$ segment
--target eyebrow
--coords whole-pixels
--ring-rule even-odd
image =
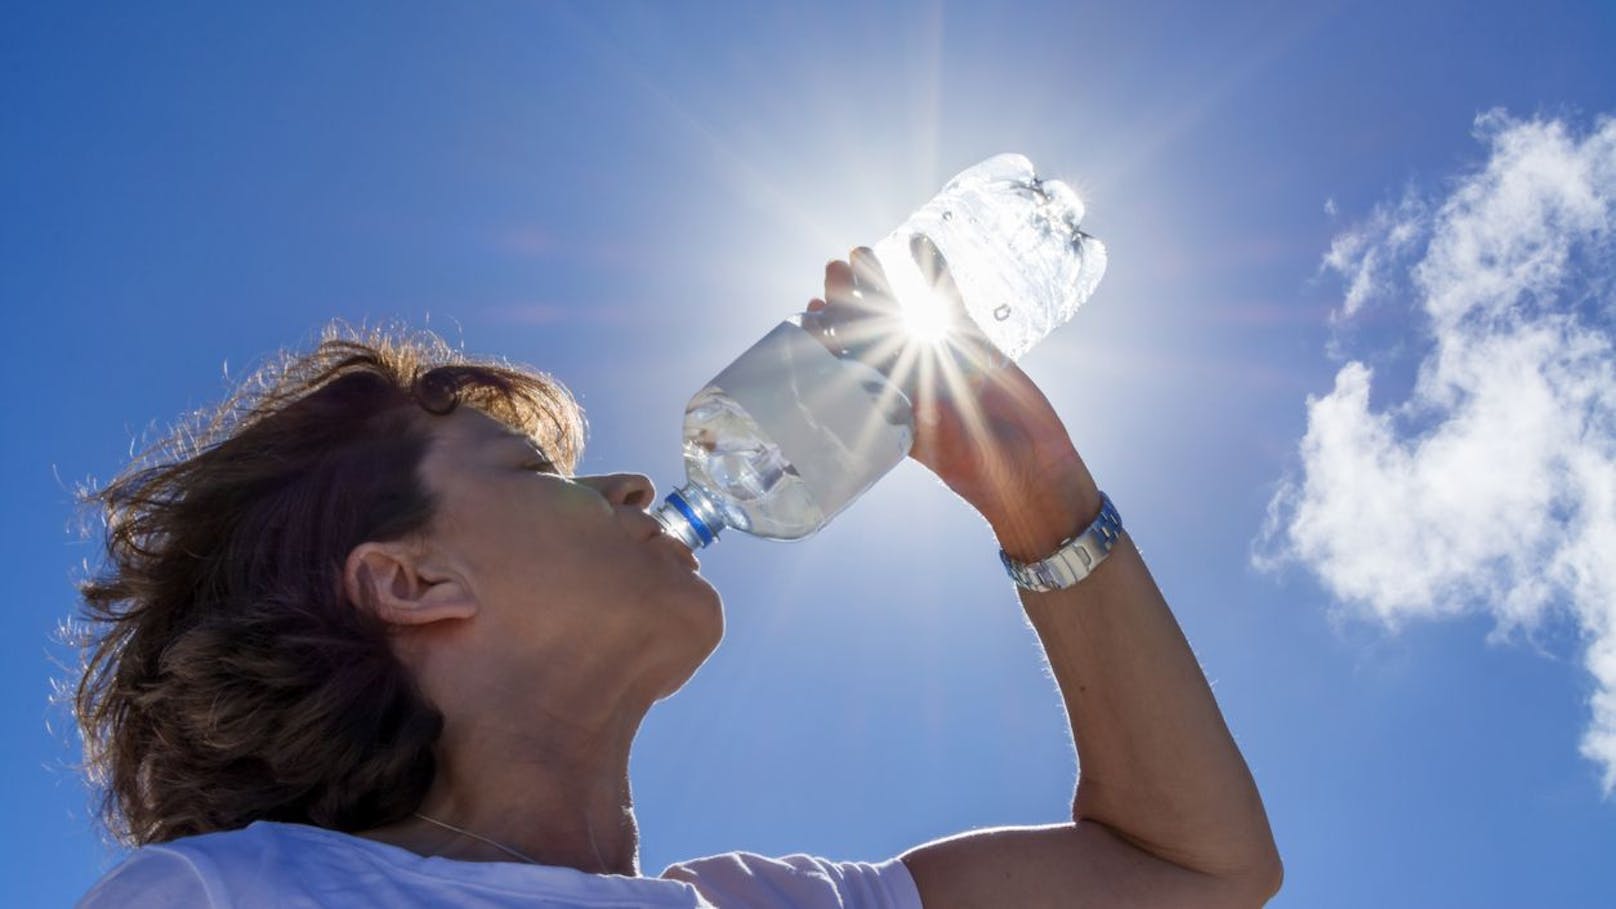
[[[508,444],[520,444],[527,455],[539,457],[547,464],[568,476],[574,476],[573,470],[563,470],[562,465],[551,456],[546,447],[533,437],[511,427],[502,425],[499,432],[488,439],[487,444],[503,445]]]
[[[504,433],[495,441],[520,445],[525,455],[536,456],[552,467],[560,467],[540,443],[531,437],[512,430]]]
[[[526,453],[539,455],[548,460],[548,456],[543,447],[536,440],[524,435],[513,433],[502,437],[502,441],[520,446]]]

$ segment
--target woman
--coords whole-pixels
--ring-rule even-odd
[[[1064,696],[1083,768],[1069,825],[968,832],[875,864],[735,853],[674,865],[657,878],[642,877],[627,766],[634,733],[653,703],[679,690],[721,641],[721,604],[688,551],[647,514],[656,492],[642,475],[574,476],[584,419],[567,392],[543,374],[458,356],[430,335],[336,337],[260,373],[214,415],[96,494],[108,517],[108,564],[83,592],[97,629],[76,702],[93,777],[106,787],[104,818],[113,834],[139,849],[86,896],[83,906],[471,905],[874,906],[1260,905],[1279,888],[1280,866],[1259,795],[1178,626],[1125,533],[1086,577],[1020,593]],[[1104,500],[1048,402],[1019,369],[1006,364],[966,388],[913,385],[919,423],[913,454],[990,521],[1009,561],[1034,564],[1096,521]],[[825,298],[810,307],[840,315],[890,307],[873,255],[865,248],[827,266]]]

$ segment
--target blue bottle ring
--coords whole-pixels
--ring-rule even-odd
[[[716,534],[705,522],[700,519],[685,499],[677,492],[673,492],[666,497],[666,501],[674,506],[683,516],[695,531],[700,539],[703,548],[712,543],[716,538]]]

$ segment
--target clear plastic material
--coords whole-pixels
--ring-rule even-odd
[[[816,531],[908,455],[914,434],[911,402],[886,377],[861,361],[836,357],[794,318],[778,325],[703,388],[687,406],[684,431],[684,459],[690,485],[705,491],[724,526],[776,540],[798,540]]]
[[[915,428],[910,401],[889,377],[851,353],[834,354],[798,315],[778,325],[697,393],[687,406],[684,424],[684,458],[688,482],[654,513],[667,530],[695,549],[710,544],[725,526],[767,539],[796,540],[813,534],[907,456]],[[1039,179],[1026,157],[999,155],[963,172],[874,249],[899,303],[906,307],[926,305],[926,283],[910,251],[913,237],[926,235],[943,255],[970,317],[1005,355],[1014,360],[1072,315],[1094,290],[1105,268],[1105,247],[1079,229],[1084,205],[1064,183]]]
[[[925,285],[909,249],[912,236],[929,236],[947,263],[969,315],[1001,352],[1014,361],[1072,315],[1093,293],[1106,268],[1105,245],[1079,229],[1086,208],[1066,183],[1038,178],[1029,159],[1017,154],[1000,154],[966,170],[949,182],[943,190],[873,249],[893,287],[901,297],[906,290],[923,301],[927,297],[912,290]]]

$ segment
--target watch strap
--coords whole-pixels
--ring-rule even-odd
[[[999,554],[1007,572],[1019,587],[1036,592],[1046,592],[1071,587],[1085,578],[1108,556],[1123,531],[1120,515],[1107,495],[1101,492],[1102,506],[1099,515],[1088,527],[1062,543],[1051,556],[1032,563],[1016,562],[1001,548]]]

